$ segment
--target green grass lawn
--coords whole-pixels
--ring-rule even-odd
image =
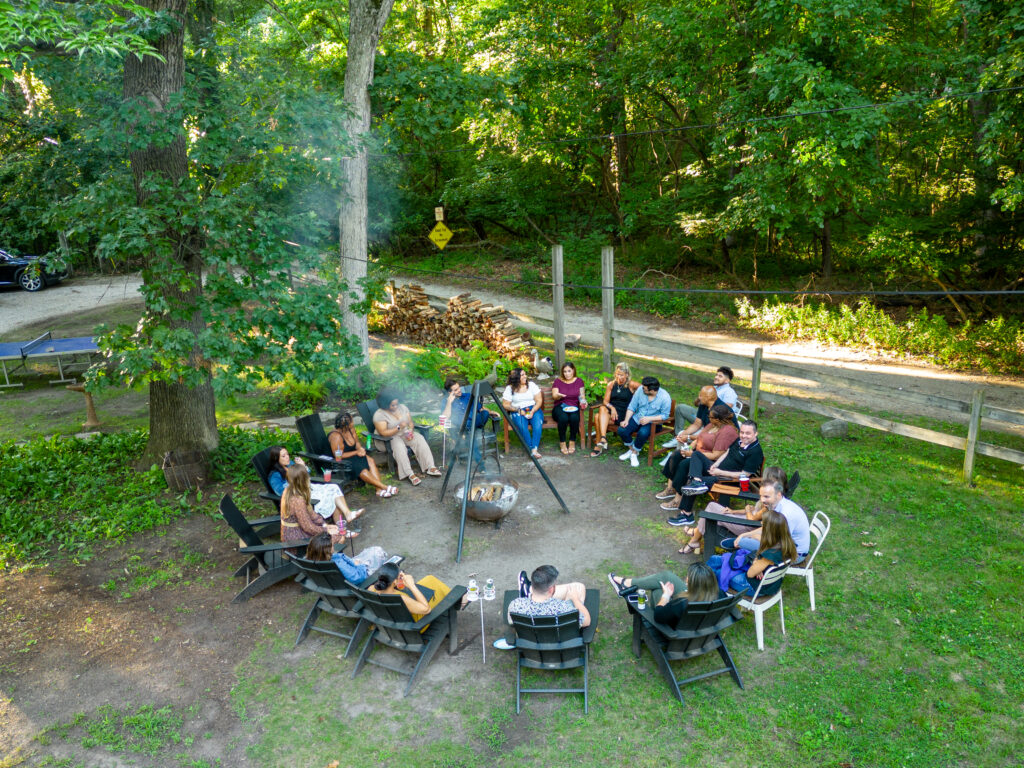
[[[751,616],[724,634],[746,685],[742,691],[725,675],[685,687],[682,706],[672,698],[650,655],[632,656],[626,610],[612,598],[602,575],[609,569],[633,575],[628,540],[660,530],[668,546],[678,534],[651,516],[623,519],[621,556],[613,562],[596,562],[580,576],[603,590],[599,629],[592,656],[590,714],[584,716],[581,696],[531,696],[518,716],[514,714],[514,654],[488,653],[488,667],[438,653],[429,675],[407,700],[386,701],[367,673],[351,680],[354,659],[340,659],[341,645],[328,641],[314,654],[290,653],[294,635],[268,629],[250,656],[235,668],[234,709],[258,738],[249,757],[259,766],[393,765],[434,767],[703,764],[805,766],[1019,766],[1024,712],[1024,620],[1019,593],[1024,582],[1024,537],[1018,522],[1024,503],[1021,467],[979,456],[973,489],[960,482],[962,452],[854,426],[846,441],[824,441],[818,433],[821,417],[769,408],[759,421],[769,462],[800,471],[804,481],[795,498],[811,514],[819,508],[832,518],[832,530],[817,563],[817,611],[811,613],[803,580],[786,578],[786,636],[781,634],[777,609],[766,614],[766,651],[757,651]],[[581,471],[594,472],[595,502],[613,504],[613,492],[601,488],[602,469],[615,459],[607,457],[581,464]],[[670,391],[693,391],[706,375],[684,371],[663,381]],[[297,627],[309,605],[304,600],[272,622]],[[707,657],[685,663],[687,675],[712,668],[713,660]],[[656,469],[640,468],[652,492],[662,481]],[[593,371],[593,351],[569,355]],[[545,674],[543,684],[559,682]]]

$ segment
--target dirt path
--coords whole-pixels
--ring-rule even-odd
[[[951,372],[927,363],[898,356],[806,342],[777,342],[764,336],[736,331],[712,331],[684,323],[676,325],[663,319],[632,312],[618,312],[615,323],[619,329],[641,335],[700,346],[750,359],[756,346],[764,347],[764,356],[800,365],[810,371],[819,371],[892,388],[948,397],[970,403],[975,388],[984,387],[987,404],[1013,409],[1024,409],[1024,381],[1015,378],[978,373]],[[6,338],[18,328],[59,316],[73,314],[103,306],[111,306],[139,301],[141,280],[137,275],[75,278],[36,294],[13,290],[0,292],[0,334]],[[445,296],[468,290],[477,298],[540,318],[552,316],[550,303],[487,289],[479,284],[454,286],[425,281],[413,276],[409,281],[421,284],[428,293]],[[584,343],[601,346],[601,314],[591,308],[570,308],[566,326],[567,333],[580,333]],[[876,398],[866,396],[852,402],[878,409],[880,405]],[[523,326],[535,331],[550,333],[550,327],[521,322]],[[739,377],[748,377],[750,372],[738,369]],[[950,414],[943,418],[957,420]]]

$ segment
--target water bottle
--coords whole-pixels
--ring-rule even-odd
[[[366,450],[371,450],[372,448],[372,438],[370,433],[368,431],[366,438]]]
[[[647,595],[645,589],[638,589],[637,594],[637,606],[639,610],[644,610],[647,606]]]
[[[484,599],[489,601],[495,599],[495,590],[494,581],[492,578],[488,578],[485,583],[484,592]]]
[[[475,601],[479,599],[479,587],[477,581],[471,578],[468,582],[467,589],[467,597],[469,601]]]

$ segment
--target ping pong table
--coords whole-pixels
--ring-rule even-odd
[[[19,387],[24,384],[10,382],[9,374],[26,368],[29,361],[50,358],[56,358],[60,378],[49,382],[50,384],[75,383],[77,379],[66,377],[75,366],[89,367],[92,358],[99,350],[94,337],[75,337],[53,339],[52,332],[48,332],[29,342],[0,342],[0,362],[5,382],[0,388]],[[8,370],[8,362],[17,363]],[[89,360],[81,360],[81,356],[88,356]]]

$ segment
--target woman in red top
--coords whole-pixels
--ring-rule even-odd
[[[580,419],[581,409],[586,409],[587,405],[583,380],[578,377],[575,365],[566,361],[561,370],[561,376],[552,383],[552,396],[555,403],[552,414],[557,424],[561,453],[566,454],[575,453],[575,436],[580,432]],[[567,430],[571,439],[566,443]]]

